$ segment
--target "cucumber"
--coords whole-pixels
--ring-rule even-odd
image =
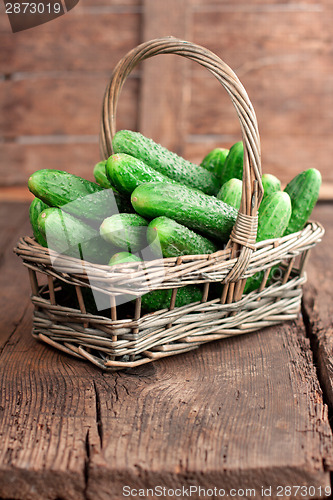
[[[242,180],[243,172],[243,161],[244,151],[243,142],[239,141],[232,145],[230,149],[222,169],[221,168],[220,184],[222,185],[230,179],[235,178]]]
[[[302,230],[308,220],[317,201],[319,196],[319,192],[322,180],[320,172],[315,167],[304,171],[299,174],[290,181],[283,191],[290,196],[292,208],[291,218],[285,231],[285,235]]]
[[[48,205],[38,198],[34,198],[30,205],[29,210],[29,217],[33,232],[33,234],[37,242],[44,247],[47,247],[47,243],[44,237],[41,233],[38,227],[38,217],[40,213],[44,210],[49,207]]]
[[[169,308],[172,293],[172,289],[165,289],[160,290],[154,290],[141,296],[141,306],[144,311],[151,312],[163,309]],[[193,285],[189,285],[178,289],[176,296],[175,307],[180,307],[194,302],[201,301],[203,293],[200,287]],[[123,263],[129,262],[142,261],[139,257],[128,252],[117,252],[111,259],[109,263],[110,266]]]
[[[118,207],[112,190],[103,188],[95,183],[64,171],[48,169],[42,169],[33,173],[29,179],[28,184],[29,190],[37,197],[50,206],[61,208],[65,211],[75,216],[89,220],[102,222],[106,216],[118,213]]]
[[[172,293],[172,289],[167,289],[163,290],[161,289],[152,291],[146,294],[141,297],[141,305],[142,309],[148,312],[152,312],[163,309],[166,309],[170,307],[170,302]],[[175,305],[176,308],[191,304],[192,303],[201,301],[203,293],[200,287],[193,285],[189,285],[178,289],[176,296]]]
[[[141,261],[141,259],[137,256],[129,252],[124,251],[122,252],[118,252],[112,256],[109,262],[110,266],[123,263]]]
[[[282,237],[290,220],[291,212],[291,201],[289,195],[284,192],[278,191],[266,197],[260,204],[258,216],[258,221],[257,242],[269,239]],[[246,294],[258,288],[263,278],[264,271],[261,271],[248,278],[245,285],[244,292]],[[269,280],[274,268],[272,268],[268,280]]]
[[[105,160],[98,163],[94,166],[93,173],[96,183],[100,186],[106,189],[113,189],[113,187],[110,182],[106,175],[106,166],[107,160]]]
[[[118,209],[120,213],[132,213],[133,209],[128,198],[119,193],[116,189],[111,183],[106,174],[106,166],[107,160],[99,162],[95,165],[94,170],[94,176],[97,183],[98,184],[105,189],[112,189],[116,202]]]
[[[197,190],[184,185],[167,183],[151,182],[152,183],[142,184],[135,189],[132,194],[131,199],[132,204],[136,212],[143,216],[151,219],[161,216],[166,216],[186,226],[191,229],[196,230],[203,234],[222,241],[227,241],[237,216],[237,210],[214,197],[215,196],[209,196]]]
[[[262,177],[262,183],[264,191],[263,198],[264,198],[274,193],[274,192],[281,191],[281,183],[279,179],[275,176],[271,174],[263,174]]]
[[[114,135],[112,143],[113,147],[115,153],[126,153],[142,161],[162,174],[176,181],[201,190],[206,193],[212,195],[216,195],[219,189],[219,182],[216,176],[209,172],[205,169],[188,161],[158,144],[151,139],[145,137],[140,133],[127,130],[120,130]]]
[[[154,219],[149,223],[147,231],[147,239],[153,251],[157,255],[163,255],[163,257],[174,257],[183,255],[208,254],[213,253],[218,250],[217,246],[212,242],[206,238],[196,233],[185,226],[165,216],[161,216]]]
[[[242,181],[236,178],[232,178],[223,185],[217,195],[218,199],[235,208],[239,210],[241,202],[242,194]]]
[[[38,226],[39,230],[47,242],[49,248],[59,253],[64,254],[88,261],[101,264],[107,264],[115,249],[114,247],[103,240],[97,231],[87,224],[82,221],[58,208],[51,207],[42,211],[38,217]]]
[[[229,150],[224,148],[215,148],[208,153],[201,162],[200,166],[204,168],[215,175],[220,180],[222,170],[226,159],[229,152]]]
[[[130,252],[135,252],[147,246],[147,236],[146,238],[148,221],[139,215],[137,214],[128,214],[115,214],[105,219],[100,227],[100,234],[103,239],[111,243],[115,246]]]
[[[174,181],[147,165],[142,161],[134,157],[124,153],[119,153],[111,156],[108,158],[106,166],[106,173],[109,180],[116,188],[119,192],[127,195],[132,193],[136,187],[143,183],[152,182],[169,182],[173,183]]]

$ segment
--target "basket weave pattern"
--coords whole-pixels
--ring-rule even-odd
[[[210,255],[198,255],[154,260],[146,262],[133,262],[110,267],[86,262],[64,255],[60,255],[37,244],[34,239],[27,237],[20,240],[15,250],[29,270],[34,308],[33,336],[67,353],[88,360],[103,369],[114,370],[140,365],[159,358],[191,350],[206,342],[248,332],[296,318],[300,308],[303,282],[307,279],[304,270],[310,249],[319,242],[324,232],[320,224],[311,221],[302,231],[277,239],[256,243],[257,213],[262,194],[259,132],[254,110],[244,89],[233,71],[215,55],[202,47],[170,37],[147,42],[130,51],[117,65],[105,92],[100,133],[101,157],[106,160],[112,153],[112,138],[116,130],[115,119],[118,97],[127,76],[138,63],[155,55],[169,53],[180,55],[195,61],[207,68],[221,83],[231,97],[239,119],[244,145],[243,193],[238,217],[226,248]],[[149,289],[172,289],[170,308],[142,315],[140,296]],[[92,289],[107,295],[110,305],[107,315],[87,313],[84,289]],[[203,284],[203,296],[201,301],[186,306],[175,308],[176,293],[179,288],[190,284]],[[263,272],[263,280],[259,289],[246,295],[242,294],[247,278],[257,272]],[[118,314],[117,298],[123,294],[133,295],[133,303],[126,316]],[[275,283],[265,288],[270,268],[280,263],[281,278]],[[64,304],[61,298],[70,285],[76,300]],[[216,283],[222,284],[221,293],[212,297],[210,291]],[[56,269],[52,264],[57,258]]]

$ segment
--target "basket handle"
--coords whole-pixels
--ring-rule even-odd
[[[112,139],[116,131],[116,113],[119,94],[128,75],[139,62],[159,54],[174,54],[182,56],[194,61],[208,69],[218,80],[228,93],[236,110],[240,124],[244,149],[243,176],[243,188],[241,205],[238,217],[229,240],[233,245],[234,249],[233,253],[238,259],[237,265],[232,269],[225,282],[236,281],[247,265],[250,253],[245,251],[246,257],[240,250],[244,247],[252,251],[256,240],[257,228],[257,213],[263,193],[261,178],[260,140],[255,112],[246,92],[235,73],[216,55],[207,49],[198,45],[172,37],[164,37],[145,42],[130,51],[120,60],[115,69],[105,92],[102,113],[100,136],[100,142],[101,158],[106,159],[113,153],[112,146]]]

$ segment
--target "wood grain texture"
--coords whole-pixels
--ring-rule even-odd
[[[186,87],[185,83],[187,63],[185,59],[174,55],[161,55],[146,61],[142,65],[142,75],[140,91],[139,114],[139,130],[144,134],[181,155],[184,139],[184,115],[186,103]],[[144,10],[143,41],[170,35],[187,40],[187,25],[188,17],[186,0],[170,0],[166,2],[157,2],[153,0],[144,0]]]
[[[310,343],[302,320],[256,333],[205,345],[196,351],[116,374],[102,373],[90,365],[69,357],[35,341],[31,336],[31,311],[28,307],[27,273],[11,250],[12,240],[22,234],[30,233],[27,223],[27,204],[0,204],[0,244],[5,256],[0,261],[1,290],[10,290],[0,315],[0,331],[3,339],[0,354],[0,381],[2,389],[0,396],[0,433],[2,445],[0,451],[0,498],[26,500],[80,500],[123,499],[123,486],[150,488],[159,485],[171,488],[192,486],[231,488],[256,488],[256,498],[261,498],[261,487],[296,484],[310,485],[323,488],[329,484],[329,468],[333,465],[332,440],[327,411],[315,371]],[[328,216],[328,207],[318,206],[317,219]],[[4,234],[12,235],[6,241]]]
[[[70,12],[53,21],[37,27],[38,28],[20,32],[13,35],[8,20],[5,15],[0,17],[0,42],[2,49],[0,55],[0,73],[8,75],[15,73],[74,71],[81,71],[94,73],[104,71],[111,73],[113,68],[121,57],[129,50],[140,42],[140,13],[129,10],[116,11],[94,8],[89,9],[84,0],[80,0],[79,4]],[[117,1],[118,7],[123,3]]]
[[[304,298],[304,310],[307,320],[307,325],[312,342],[316,357],[316,362],[318,369],[320,379],[325,390],[325,395],[328,403],[333,410],[333,301],[332,281],[333,277],[332,265],[333,259],[333,250],[332,205],[317,206],[314,213],[314,217],[324,225],[326,232],[322,244],[313,250],[311,258],[313,265],[309,267],[308,276],[309,281]]]
[[[32,312],[29,299],[30,291],[30,286],[26,274],[22,268],[18,263],[17,257],[14,255],[13,250],[18,238],[26,233],[31,234],[31,230],[28,220],[28,204],[0,203],[0,288],[1,292],[0,309],[0,353],[3,346],[15,331],[28,307],[30,316]]]
[[[333,13],[327,2],[283,3],[269,0],[251,2],[251,6],[239,1],[231,3],[194,1],[190,3],[192,15],[192,39],[216,52],[238,75],[251,99],[257,115],[262,146],[263,171],[274,173],[285,182],[305,168],[316,166],[322,172],[324,183],[332,182],[330,131],[333,123],[331,58],[328,42],[325,35],[332,20]],[[191,99],[188,109],[186,143],[182,151],[194,161],[203,158],[209,144],[213,148],[224,144],[228,146],[240,139],[239,125],[232,106],[216,82],[202,71],[196,69],[191,72]]]
[[[13,138],[17,136],[60,135],[99,135],[99,124],[103,95],[109,79],[105,76],[88,75],[73,73],[68,73],[58,76],[54,75],[36,78],[13,81],[0,81],[0,99],[4,104],[0,120],[0,134],[6,138]],[[119,126],[135,128],[137,119],[136,108],[138,85],[136,77],[129,79],[119,102]]]
[[[135,488],[163,486],[180,487],[184,484],[228,489],[237,487],[255,488],[260,498],[260,486],[275,487],[279,484],[329,484],[329,477],[323,468],[323,460],[330,452],[330,432],[326,411],[321,401],[320,391],[312,365],[308,342],[304,339],[302,323],[298,323],[204,347],[194,354],[166,360],[151,367],[140,370],[139,374],[117,374],[111,381],[105,376],[102,384],[96,383],[100,401],[103,440],[102,453],[94,456],[90,463],[87,494],[89,499],[107,499],[111,488],[115,499],[121,498],[124,484]],[[321,423],[315,438],[313,433],[319,419]],[[115,392],[114,398],[106,397]]]
[[[73,142],[62,143],[69,137],[56,137],[61,143],[24,144],[10,143],[0,144],[0,162],[2,174],[0,180],[0,187],[24,187],[27,191],[27,182],[31,174],[35,171],[41,168],[49,168],[61,170],[65,170],[69,172],[83,177],[89,180],[94,180],[93,175],[93,167],[100,159],[98,143],[98,137],[81,136],[77,139],[74,135]],[[48,140],[56,139],[53,136],[45,139]]]

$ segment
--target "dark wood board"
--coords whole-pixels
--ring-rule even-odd
[[[174,55],[160,55],[146,61],[142,64],[142,76],[140,88],[139,117],[139,130],[145,135],[162,144],[176,153],[181,154],[185,133],[184,115],[186,104],[186,61],[181,57]],[[172,36],[187,40],[188,16],[186,0],[170,0],[166,2],[157,2],[153,0],[144,0],[143,40],[151,40],[163,36]]]
[[[13,34],[6,15],[2,12],[0,18],[0,41],[2,49],[0,56],[0,74],[11,75],[18,73],[22,76],[36,72],[41,73],[59,71],[82,71],[93,74],[103,71],[111,72],[118,61],[125,53],[140,42],[140,29],[141,15],[138,11],[138,6],[125,5],[118,0],[112,7],[108,1],[108,7],[96,5],[94,9],[92,3],[81,0],[79,4],[70,12],[50,22],[32,29]]]
[[[318,374],[325,393],[326,400],[332,413],[333,409],[333,294],[332,287],[333,273],[332,269],[333,255],[333,204],[328,204],[315,208],[314,217],[322,223],[326,232],[322,244],[317,246],[312,252],[311,257],[311,264],[308,270],[308,285],[305,290],[304,299],[304,313],[306,317],[308,331],[312,342]]]
[[[0,243],[7,257],[0,262],[2,289],[12,280],[12,289],[0,318],[0,330],[3,340],[0,356],[1,399],[0,408],[0,498],[24,500],[91,500],[123,498],[123,486],[153,488],[157,485],[173,488],[187,486],[256,489],[256,498],[261,498],[261,487],[296,485],[300,484],[323,489],[330,484],[329,469],[332,464],[332,437],[322,393],[317,377],[310,344],[302,318],[297,321],[256,333],[205,345],[192,353],[168,358],[130,371],[113,374],[100,372],[96,368],[35,341],[31,336],[31,310],[28,304],[28,274],[10,248],[13,239],[30,231],[27,224],[27,205],[2,204],[0,233],[5,232],[7,223],[12,240],[6,245],[2,237]]]
[[[28,220],[28,204],[0,203],[0,288],[1,292],[0,309],[0,353],[4,346],[15,332],[28,308],[31,316],[32,309],[30,302],[30,285],[27,279],[26,273],[22,272],[22,266],[20,266],[16,255],[14,255],[13,250],[19,236],[26,234],[31,234],[30,226]]]
[[[14,142],[10,143],[0,144],[0,164],[3,172],[0,181],[0,187],[9,187],[22,186],[23,189],[27,190],[27,183],[30,175],[38,169],[49,168],[63,170],[90,180],[94,180],[93,173],[93,168],[96,163],[100,161],[100,155],[98,141],[98,136],[81,136],[79,137],[72,137],[72,141],[67,143],[57,142],[57,138],[53,137],[54,143],[43,143],[41,138],[41,144],[18,144]]]
[[[34,137],[51,135],[64,136],[64,143],[67,136],[88,135],[99,135],[101,113],[104,94],[109,78],[105,75],[100,76],[75,73],[59,74],[15,81],[0,81],[0,99],[4,103],[3,112],[0,118],[0,134],[7,139],[12,139],[18,136],[30,137],[34,142]],[[135,128],[137,121],[137,103],[138,81],[134,76],[127,81],[120,98],[118,120],[120,128]]]

